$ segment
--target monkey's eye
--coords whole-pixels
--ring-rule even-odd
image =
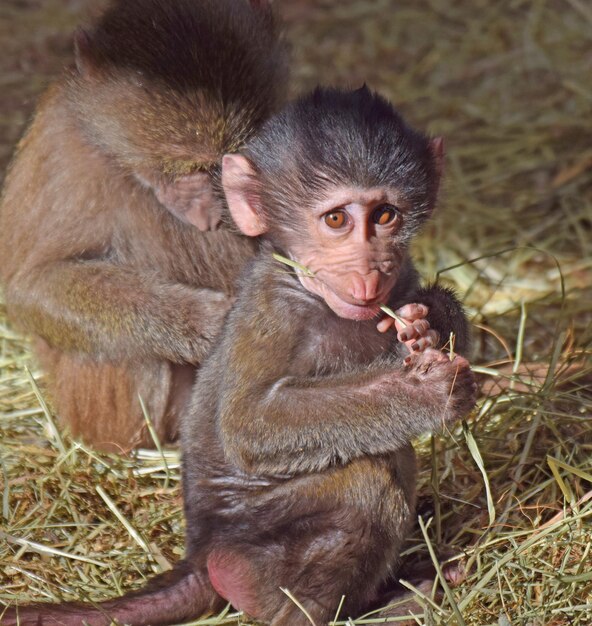
[[[344,211],[336,210],[324,215],[324,220],[327,225],[331,228],[336,229],[340,228],[345,225],[346,221],[346,215]]]
[[[385,204],[380,206],[376,208],[372,214],[372,220],[375,224],[382,225],[386,225],[394,221],[398,215],[398,210],[391,205]]]

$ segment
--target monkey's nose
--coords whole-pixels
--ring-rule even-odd
[[[363,275],[356,272],[351,274],[350,281],[350,285],[348,291],[348,295],[358,303],[363,304],[369,304],[374,303],[377,299],[379,294],[380,276],[378,271],[375,270]]]

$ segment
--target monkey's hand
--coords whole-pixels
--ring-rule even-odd
[[[185,302],[181,304],[177,310],[177,314],[171,321],[169,327],[177,337],[183,337],[186,341],[180,341],[177,347],[172,346],[171,355],[174,362],[185,362],[193,364],[199,364],[210,350],[226,320],[226,316],[236,299],[220,291],[202,288],[194,291],[197,297],[193,299],[193,306],[185,307]],[[183,323],[174,330],[172,330],[179,320]]]
[[[443,408],[442,417],[443,422],[453,422],[465,416],[474,407],[477,395],[477,385],[468,361],[457,354],[451,361],[448,355],[438,350],[429,348],[424,351],[411,354],[406,360],[406,377],[410,378],[424,388],[425,392],[440,400]]]
[[[204,172],[196,172],[178,178],[173,182],[160,182],[154,186],[154,191],[159,202],[178,218],[187,223],[194,225],[201,231],[214,230],[220,222],[222,214],[222,203],[214,194],[209,175]]]
[[[379,321],[377,327],[380,332],[385,332],[394,326],[397,331],[397,336],[398,340],[405,344],[411,353],[418,352],[422,352],[429,348],[435,348],[438,344],[440,338],[438,332],[430,327],[430,322],[426,319],[430,309],[426,305],[418,303],[409,303],[397,310],[396,314],[402,319],[404,323],[389,316],[386,316]]]

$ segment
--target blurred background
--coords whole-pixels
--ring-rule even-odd
[[[409,565],[429,556],[428,543],[437,553],[455,554],[467,570],[466,580],[435,603],[422,596],[427,616],[417,623],[451,624],[544,625],[590,624],[592,609],[592,155],[592,5],[584,0],[374,0],[277,0],[292,50],[292,91],[295,95],[320,83],[353,87],[366,83],[392,100],[412,125],[445,138],[447,155],[444,190],[437,213],[413,250],[423,277],[453,286],[464,301],[474,327],[474,362],[483,384],[477,411],[453,432],[420,440],[422,510],[428,530],[416,529],[405,555]],[[141,453],[126,459],[97,454],[67,439],[57,446],[52,413],[43,403],[43,378],[30,358],[26,342],[10,328],[0,305],[0,489],[3,493],[0,526],[0,601],[89,597],[97,599],[141,584],[144,577],[169,566],[183,551],[177,452]],[[98,3],[87,0],[1,0],[0,17],[0,180],[41,92],[72,58],[72,31]],[[232,614],[218,623],[237,623]]]

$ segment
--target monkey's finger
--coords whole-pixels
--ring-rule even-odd
[[[431,329],[423,336],[409,346],[411,351],[416,352],[422,352],[429,348],[434,348],[438,345],[439,339],[439,335],[437,331]]]
[[[425,318],[429,311],[428,307],[426,305],[418,303],[408,303],[396,311],[396,314],[403,318],[407,319],[411,321],[418,319]]]
[[[407,326],[400,328],[400,329],[397,336],[399,341],[406,342],[423,337],[427,334],[430,329],[430,326],[428,321],[424,319],[417,319],[410,322]],[[398,324],[396,328],[399,328]]]
[[[391,316],[385,316],[378,322],[377,327],[378,331],[382,333],[386,332],[395,325],[395,321]]]

